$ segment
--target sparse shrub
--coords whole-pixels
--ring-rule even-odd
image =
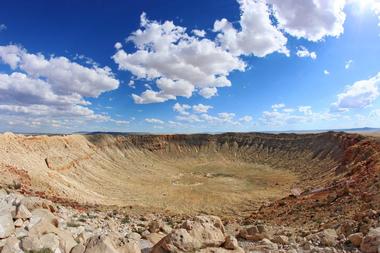
[[[54,253],[51,249],[47,248],[42,248],[44,249],[36,250],[27,251],[27,253]]]
[[[79,227],[80,225],[80,224],[73,222],[67,222],[66,226],[67,224],[67,227]]]
[[[130,218],[127,214],[121,221],[121,223],[125,224],[130,222]]]
[[[78,219],[79,222],[85,223],[86,222],[88,217],[85,215],[80,215]]]

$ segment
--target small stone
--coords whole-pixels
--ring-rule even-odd
[[[281,235],[277,235],[275,236],[274,237],[272,241],[273,241],[273,242],[278,244],[287,245],[289,242],[289,240],[287,236]]]
[[[230,235],[228,235],[225,240],[224,245],[223,245],[225,249],[232,250],[238,249],[239,247],[238,242],[236,238]]]
[[[147,230],[146,230],[142,232],[141,235],[142,238],[147,239],[147,236],[151,233]]]
[[[258,229],[260,233],[266,233],[267,231],[266,226],[264,225],[257,225],[257,229]]]
[[[148,226],[148,228],[149,232],[154,233],[159,232],[162,225],[161,222],[157,221],[158,220],[154,220],[150,222]]]
[[[165,233],[166,234],[168,234],[172,232],[172,229],[169,225],[165,224],[161,227],[161,231]]]
[[[23,220],[21,219],[17,219],[14,223],[15,227],[22,227],[23,224]]]

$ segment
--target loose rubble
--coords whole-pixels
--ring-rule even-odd
[[[0,253],[97,253],[141,253],[150,252],[154,253],[175,252],[217,252],[228,253],[251,252],[263,253],[280,252],[311,252],[329,252],[333,253],[348,252],[380,253],[380,212],[371,210],[365,218],[370,227],[357,226],[354,222],[347,222],[338,226],[317,230],[307,230],[296,228],[270,225],[258,220],[251,224],[241,224],[236,221],[228,220],[224,221],[216,216],[204,215],[188,218],[165,217],[160,214],[153,214],[141,216],[135,215],[129,215],[116,211],[103,211],[94,209],[84,210],[78,210],[70,207],[58,205],[48,200],[36,197],[25,196],[14,192],[10,192],[0,189]]]

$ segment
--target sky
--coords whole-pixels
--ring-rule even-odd
[[[89,1],[27,1],[14,0],[2,2],[0,10],[0,132],[67,133],[82,131],[98,131],[179,133],[242,131],[277,131],[380,127],[380,0],[192,0]]]

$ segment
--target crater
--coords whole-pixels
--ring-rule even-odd
[[[9,178],[17,178],[16,174],[9,175],[7,165],[26,171],[31,180],[29,192],[41,191],[48,196],[55,196],[76,201],[80,203],[124,206],[191,214],[205,212],[221,215],[236,214],[247,215],[259,208],[282,199],[293,201],[289,196],[300,195],[305,197],[341,188],[340,184],[357,173],[373,154],[377,154],[377,143],[360,135],[330,132],[318,134],[273,134],[251,133],[230,133],[214,135],[203,134],[189,135],[117,135],[107,134],[52,136],[1,136],[0,143],[7,143],[7,149],[0,149],[1,173],[8,173]],[[371,143],[371,147],[363,148],[366,144]],[[369,164],[363,168],[368,170]]]

